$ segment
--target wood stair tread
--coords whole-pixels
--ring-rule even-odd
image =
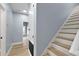
[[[56,38],[54,42],[58,42],[63,44],[68,45],[70,46],[72,43],[72,41],[68,40],[67,40]]]
[[[0,57],[1,55],[1,50],[0,52]]]
[[[47,52],[48,55],[52,56],[56,56],[56,54],[55,54],[48,49]]]
[[[73,17],[75,18],[70,17],[68,20],[76,19],[79,18],[79,17]]]
[[[73,39],[68,38],[59,36],[55,37],[58,38],[68,40],[73,41]]]
[[[79,21],[74,21],[76,22],[67,22],[64,24],[78,24],[79,22]]]
[[[79,28],[61,28],[65,30],[70,29],[79,29]]]
[[[72,26],[70,27],[64,27],[61,29],[79,29],[79,27],[75,27],[77,26],[73,27]]]
[[[73,13],[70,17],[78,16],[79,14],[76,10],[75,12],[76,12],[78,13]]]
[[[73,40],[75,37],[75,35],[69,34],[63,34],[59,33],[56,37],[57,38],[66,40],[73,41]]]
[[[60,32],[64,32],[71,33],[77,33],[78,29],[71,29],[69,30],[60,30]]]
[[[70,16],[71,18],[75,17],[79,17],[79,13],[78,15],[74,15]]]
[[[69,25],[67,26],[63,26],[63,28],[79,28],[79,25]]]
[[[58,50],[52,47],[47,49],[51,50],[50,51],[58,56],[65,56],[67,55]]]
[[[78,13],[74,13],[69,17],[79,16],[79,11],[74,11]]]
[[[56,42],[51,42],[56,44],[67,49],[70,49],[70,45],[68,45],[55,41]]]
[[[72,24],[64,24],[64,26],[73,25],[79,25],[79,23],[76,23]]]
[[[76,33],[68,32],[60,32],[58,33],[65,34],[71,34],[76,35]]]
[[[66,21],[70,21],[79,20],[78,18],[76,19],[69,19]]]
[[[42,56],[51,56],[47,53],[46,53]]]
[[[72,19],[79,18],[79,15],[75,16],[72,17],[71,15],[69,19]]]
[[[79,16],[79,14],[74,14],[69,17]]]
[[[58,56],[66,56],[71,55],[68,50],[69,49],[66,49],[53,43],[52,42],[51,47],[50,45],[48,49]]]
[[[68,19],[67,23],[74,22],[75,22],[79,21],[79,20],[71,20],[69,21]]]
[[[68,29],[70,28],[66,29],[63,28],[59,31],[68,32],[76,32],[77,34],[78,29]]]

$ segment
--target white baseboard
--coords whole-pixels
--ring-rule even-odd
[[[13,46],[18,44],[22,44],[24,42],[15,42],[17,43],[12,43],[12,44],[7,53],[6,52],[6,56],[8,56]],[[28,48],[29,55],[32,56],[29,50]]]
[[[17,43],[12,43],[12,47],[14,45],[21,44],[24,42],[15,42]],[[29,55],[32,56],[29,50],[28,48]]]
[[[31,56],[32,56],[29,50],[28,48],[28,51],[30,55]]]
[[[7,53],[6,52],[6,56],[8,56],[12,48],[12,45],[11,45]]]
[[[14,42],[16,43],[12,43],[12,47],[14,45],[21,44],[24,42]]]
[[[15,42],[17,43],[12,43],[7,53],[6,52],[6,56],[8,56],[13,46],[18,44],[22,44],[24,42]]]

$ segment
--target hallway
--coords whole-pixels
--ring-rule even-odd
[[[34,44],[34,40],[33,36],[35,36],[34,32],[35,34],[34,24],[35,26],[34,21],[35,23],[34,16],[34,9],[33,11],[34,7],[34,4],[30,3],[18,3],[20,4],[16,3],[0,3],[0,9],[1,7],[0,12],[1,10],[0,17],[0,50],[1,54],[0,52],[1,56],[7,55],[5,56],[31,56],[31,53],[33,55]],[[19,43],[21,44],[18,44]]]
[[[23,46],[23,44],[16,44],[18,45],[14,45],[11,50],[8,56],[30,56],[30,54],[28,50],[29,49],[25,47],[27,46]]]
[[[3,55],[10,56],[36,56],[34,55],[41,56],[39,55],[46,56],[72,56],[79,55],[78,48],[79,50],[78,46],[79,46],[78,40],[79,42],[79,35],[78,37],[79,31],[78,33],[79,27],[79,4],[71,3],[73,4],[68,3],[68,4],[63,3],[65,4],[60,3],[62,4],[44,4],[40,3],[42,4],[36,3],[38,4],[26,3],[7,3],[5,4],[0,4],[2,8],[1,9],[1,21],[0,25],[4,25],[2,26],[0,26],[1,28],[0,27],[1,32],[0,30],[1,47],[1,56],[5,56]],[[36,12],[37,10],[37,14]]]

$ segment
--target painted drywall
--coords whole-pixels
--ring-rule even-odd
[[[54,36],[64,22],[67,18],[71,12],[75,4],[70,3],[72,4],[65,3],[61,4],[63,3],[49,3],[51,4],[47,3],[38,3],[37,6],[37,19],[36,24],[37,22],[36,29],[36,37],[37,35],[36,42],[36,55],[41,55],[46,47],[48,46],[48,44]]]
[[[13,30],[12,32],[13,28],[12,30],[13,23],[12,14],[12,12],[8,4],[4,3],[6,4],[3,4],[4,9],[6,13],[5,12],[6,16],[6,43],[5,41],[6,48],[5,46],[6,52],[7,52],[10,47],[11,46],[13,37],[12,38],[13,34]]]
[[[6,17],[7,15],[7,29],[6,33],[7,31],[6,36],[7,34],[6,39],[6,50],[7,52],[10,47],[12,43],[13,37],[13,21],[12,12],[8,11]]]
[[[12,44],[12,43],[21,42],[22,42],[22,31],[23,21],[26,22],[28,22],[27,17],[28,16],[20,14],[14,13],[13,13],[9,5],[7,4],[3,4],[4,7],[6,12],[6,53],[8,51]]]
[[[13,29],[14,34],[13,32],[14,40],[12,42],[16,43],[17,42],[22,42],[23,40],[23,22],[28,22],[27,16],[28,18],[28,16],[22,14],[14,13],[13,11],[13,22],[14,26],[13,24],[14,31]]]

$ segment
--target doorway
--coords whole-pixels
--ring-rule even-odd
[[[26,46],[27,50],[28,48],[28,43],[29,45],[28,40],[28,22],[23,22],[23,45]]]

